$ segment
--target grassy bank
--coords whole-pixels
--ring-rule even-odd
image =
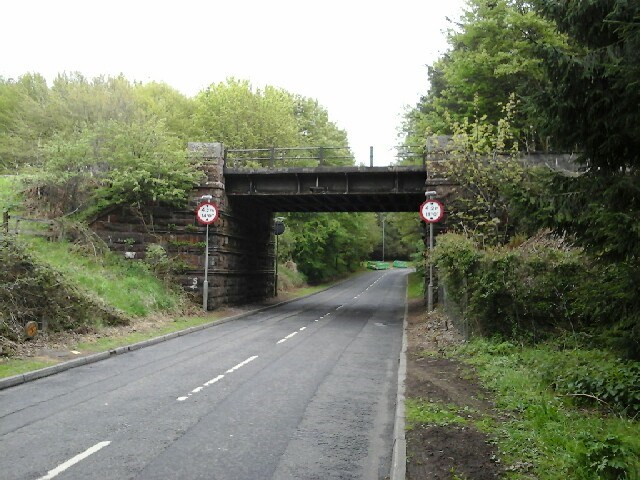
[[[496,404],[505,422],[486,422],[481,426],[492,434],[498,445],[506,463],[517,466],[509,473],[509,478],[528,478],[531,470],[539,479],[626,479],[637,480],[640,476],[640,428],[635,410],[640,402],[640,392],[636,377],[616,375],[621,363],[606,352],[564,347],[557,342],[531,347],[515,345],[511,343],[477,339],[458,350],[455,357],[475,367],[482,381],[496,396]],[[603,372],[601,379],[596,379],[608,390],[618,388],[634,397],[618,406],[593,395],[579,393],[587,377],[575,373],[580,369],[590,372]]]
[[[558,342],[532,347],[485,339],[476,339],[450,352],[450,357],[472,367],[468,376],[477,378],[491,393],[495,401],[496,411],[493,415],[480,414],[469,408],[418,399],[407,399],[406,416],[408,426],[423,424],[445,426],[472,426],[485,433],[498,448],[501,461],[506,470],[506,478],[552,480],[640,479],[640,427],[636,410],[640,401],[639,383],[634,375],[624,376],[620,374],[620,362],[607,352],[560,347]],[[595,383],[603,383],[603,391],[618,388],[627,392],[632,398],[618,405],[599,399],[594,395],[579,394],[580,381],[575,371],[599,372],[608,378],[598,379]],[[426,351],[424,355],[438,355]]]
[[[422,298],[424,295],[424,277],[417,272],[413,272],[409,274],[408,285],[408,298],[411,299]]]
[[[185,302],[181,292],[171,288],[146,270],[142,264],[134,262],[128,262],[108,252],[104,255],[77,254],[75,245],[67,242],[48,242],[39,238],[29,239],[30,250],[39,260],[54,267],[58,271],[62,272],[67,279],[108,304],[132,316],[143,316],[155,313],[177,311]]]
[[[0,212],[6,209],[11,211],[18,205],[20,184],[19,176],[0,175]]]

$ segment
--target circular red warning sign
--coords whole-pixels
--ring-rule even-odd
[[[437,200],[427,200],[421,205],[420,210],[420,215],[423,220],[428,223],[435,223],[439,221],[443,218],[444,214],[444,208],[441,202]]]
[[[213,223],[218,219],[219,215],[219,210],[218,206],[214,203],[210,202],[203,202],[197,207],[196,212],[197,221],[203,225],[209,225]]]

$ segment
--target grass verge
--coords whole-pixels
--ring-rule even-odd
[[[54,361],[27,360],[21,359],[6,359],[4,360],[0,360],[0,378],[3,378],[21,374],[47,367],[59,363]]]
[[[422,298],[424,294],[424,280],[423,276],[416,272],[409,273],[408,288],[408,295],[409,299]]]
[[[165,324],[148,330],[129,333],[122,335],[104,337],[98,338],[93,341],[87,341],[78,343],[72,348],[82,353],[96,353],[111,350],[120,347],[129,345],[160,336],[213,322],[222,318],[222,315],[210,314],[206,316],[185,317],[172,320]]]
[[[528,347],[483,339],[477,339],[457,350],[456,357],[474,366],[485,386],[494,392],[497,406],[503,421],[488,421],[484,418],[477,427],[491,435],[499,447],[503,461],[508,466],[507,479],[530,479],[532,474],[540,480],[573,479],[577,480],[618,479],[638,480],[640,476],[640,428],[636,418],[631,418],[591,405],[587,406],[578,401],[583,397],[560,393],[549,378],[549,366],[555,364],[557,379],[572,372],[561,372],[557,365],[573,365],[566,360],[567,355],[583,357],[585,352],[576,349],[562,351],[548,346]],[[442,416],[443,406],[435,412]],[[602,360],[594,356],[594,365]]]

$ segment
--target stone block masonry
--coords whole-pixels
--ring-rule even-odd
[[[142,214],[124,206],[104,213],[91,224],[92,228],[109,246],[112,250],[133,261],[145,258],[148,245],[161,244],[180,268],[181,273],[175,278],[186,290],[192,292],[195,298],[202,298],[202,289],[204,278],[206,227],[197,224],[195,210],[203,195],[211,195],[219,207],[220,215],[216,223],[209,226],[209,283],[208,308],[213,309],[223,305],[245,303],[261,300],[273,295],[274,285],[274,258],[273,213],[257,204],[249,208],[237,206],[234,201],[226,196],[223,171],[223,145],[218,143],[191,143],[187,146],[191,152],[202,157],[205,181],[191,192],[188,208],[182,209],[172,209],[161,206],[149,206]]]

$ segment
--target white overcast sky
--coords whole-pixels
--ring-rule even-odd
[[[4,0],[2,7],[3,22],[0,31],[0,76],[13,79],[27,72],[39,72],[50,82],[58,73],[78,71],[87,77],[124,74],[129,80],[165,82],[188,96],[193,96],[209,85],[233,77],[249,80],[256,89],[271,85],[317,100],[328,110],[330,119],[347,132],[358,163],[369,163],[369,146],[374,146],[375,165],[386,165],[392,161],[402,114],[407,105],[413,106],[428,89],[427,67],[447,49],[444,30],[451,25],[445,19],[459,20],[465,0],[404,0],[382,1],[323,0],[314,2],[287,0],[180,0]]]

